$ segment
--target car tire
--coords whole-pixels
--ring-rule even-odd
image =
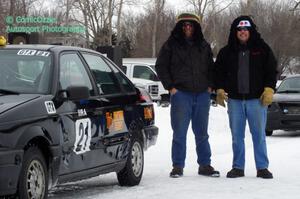
[[[25,199],[29,199],[38,198],[45,199],[47,198],[48,190],[48,173],[44,156],[38,148],[34,146],[35,147],[31,147],[25,151],[23,162],[20,175],[18,186],[18,194],[19,198]]]
[[[266,130],[268,129],[265,130],[266,136],[272,136],[273,132],[273,130]]]
[[[125,167],[119,172],[117,174],[118,181],[121,186],[134,186],[139,184],[141,180],[143,172],[144,162],[144,155],[142,142],[137,138],[135,137],[134,136],[131,142],[130,149]]]

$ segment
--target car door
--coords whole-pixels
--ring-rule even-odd
[[[92,73],[98,88],[99,94],[98,98],[101,102],[102,106],[98,107],[97,112],[100,112],[105,119],[105,123],[100,134],[100,142],[104,148],[105,156],[101,162],[105,161],[106,164],[114,163],[125,160],[128,147],[128,142],[129,136],[128,132],[129,127],[127,124],[126,120],[129,121],[133,120],[132,111],[133,113],[133,105],[137,99],[136,91],[133,85],[115,66],[111,64],[109,60],[97,54],[82,52],[82,54]]]
[[[60,168],[60,174],[66,174],[87,169],[92,168],[96,165],[95,158],[99,149],[97,146],[99,139],[99,135],[101,132],[100,126],[102,121],[101,118],[101,113],[96,111],[96,107],[101,106],[101,102],[93,99],[96,97],[95,85],[91,79],[91,75],[88,70],[88,69],[79,54],[75,51],[69,51],[61,54],[59,58],[59,85],[61,92],[65,91],[68,88],[74,86],[84,86],[89,89],[90,97],[89,99],[73,100],[66,99],[61,101],[61,104],[57,110],[57,112],[60,116],[60,121],[62,141],[62,158]]]

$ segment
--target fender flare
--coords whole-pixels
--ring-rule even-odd
[[[23,132],[16,144],[17,148],[22,148],[22,149],[33,139],[37,137],[41,137],[45,139],[48,143],[50,145],[54,144],[53,143],[51,137],[47,131],[40,126],[32,126],[23,131]]]
[[[49,160],[48,161],[49,175],[49,186],[51,187],[57,184],[58,177],[58,173],[60,162],[61,151],[60,148],[59,143],[53,143],[53,142],[50,135],[49,134],[43,127],[39,126],[32,126],[23,131],[22,136],[20,136],[18,141],[17,142],[17,147],[21,149],[23,149],[33,140],[37,138],[42,139],[49,145],[47,146],[42,145],[42,147],[46,147],[48,152],[50,152],[49,156],[45,158]],[[50,160],[48,158],[51,156]]]

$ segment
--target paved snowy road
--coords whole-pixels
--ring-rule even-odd
[[[226,109],[219,107],[212,107],[210,113],[210,122],[209,126],[210,140],[213,155],[212,160],[212,165],[221,172],[221,178],[210,178],[197,175],[197,168],[195,148],[193,136],[190,128],[188,135],[186,167],[184,171],[184,177],[179,179],[172,179],[168,177],[171,167],[170,150],[172,136],[169,121],[169,108],[164,108],[156,107],[156,124],[160,128],[159,137],[156,145],[145,152],[145,165],[143,178],[140,185],[135,187],[120,187],[117,182],[116,175],[112,174],[105,175],[78,182],[61,185],[50,191],[49,197],[53,199],[63,198],[77,199],[81,198],[90,199],[115,199],[119,198],[138,199],[154,199],[158,198],[171,199],[180,199],[185,198],[194,199],[216,199],[220,198],[225,199],[232,199],[236,198],[249,199],[264,199],[268,198],[277,199],[289,199],[300,198],[300,132],[295,132],[275,131],[273,136],[267,138],[268,150],[270,162],[270,169],[274,175],[274,180],[259,179],[255,177],[256,173],[254,162],[252,145],[249,131],[247,128],[246,143],[246,166],[245,173],[246,177],[238,179],[226,179],[226,172],[231,169],[232,154],[231,149],[231,139],[226,111]]]

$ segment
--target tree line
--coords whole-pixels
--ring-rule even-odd
[[[95,48],[98,46],[109,45],[121,46],[124,57],[156,57],[160,48],[169,35],[175,24],[177,15],[182,12],[190,12],[195,13],[200,16],[202,29],[205,37],[211,45],[215,56],[221,47],[223,47],[227,42],[230,26],[233,19],[240,15],[250,15],[256,24],[261,35],[272,48],[278,61],[278,72],[287,72],[300,73],[300,0],[182,0],[183,8],[179,11],[174,9],[170,4],[171,0],[50,0],[46,1],[42,0],[0,0],[0,21],[1,33],[4,34],[5,26],[4,22],[7,15],[16,16],[27,16],[34,15],[55,17],[59,19],[60,23],[67,24],[80,24],[86,27],[86,32],[80,36],[85,40],[86,47]]]

